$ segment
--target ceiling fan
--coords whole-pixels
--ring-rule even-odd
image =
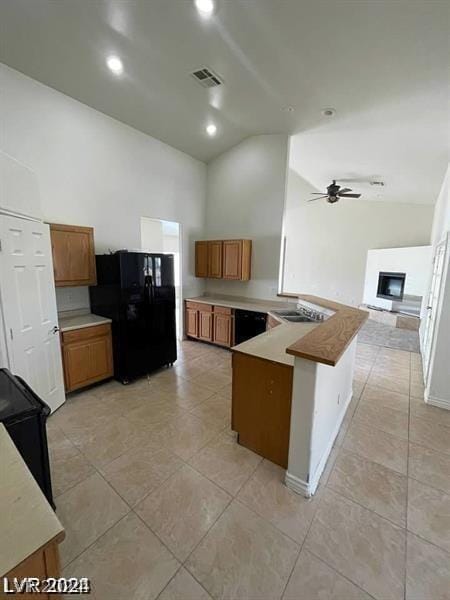
[[[327,194],[319,193],[312,193],[312,195],[316,195],[319,197],[308,200],[308,202],[314,201],[319,199],[326,198],[328,203],[335,203],[341,198],[347,197],[348,198],[360,198],[362,194],[348,193],[352,191],[350,188],[342,188],[336,184],[336,180],[332,180],[334,181],[327,187]]]

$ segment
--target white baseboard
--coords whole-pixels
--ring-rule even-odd
[[[442,399],[432,396],[427,393],[425,393],[425,402],[430,405],[441,408],[442,409],[450,410],[450,400],[448,399]]]
[[[286,471],[285,482],[287,487],[309,499],[315,493],[324,469],[345,416],[349,405],[353,396],[353,389],[352,389],[345,405],[345,409],[341,412],[341,417],[337,423],[319,463],[313,475],[308,482]]]
[[[303,480],[291,474],[287,470],[285,477],[285,483],[287,487],[291,489],[295,492],[307,498],[310,498],[314,492],[309,484]]]

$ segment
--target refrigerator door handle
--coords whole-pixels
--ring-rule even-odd
[[[150,275],[146,275],[145,278],[145,285],[146,295],[147,299],[150,304],[153,302],[153,289],[152,276]]]

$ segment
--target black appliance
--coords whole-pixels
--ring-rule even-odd
[[[235,310],[235,345],[239,344],[266,331],[266,322],[267,316],[266,314],[252,311],[239,310]]]
[[[8,369],[2,368],[0,372],[0,419],[29,469],[50,504],[55,508],[53,500],[47,441],[46,428],[46,421],[51,410],[20,377],[12,375]]]
[[[169,254],[151,254],[143,252],[118,251],[114,254],[96,255],[97,285],[90,287],[90,300],[92,312],[112,319],[114,370],[115,378],[125,384],[131,380],[157,369],[164,365],[170,366],[177,360],[176,339],[174,268],[174,256]]]
[[[377,297],[393,300],[397,300],[401,301],[403,299],[406,276],[406,273],[384,272],[379,272],[379,276],[377,290]]]

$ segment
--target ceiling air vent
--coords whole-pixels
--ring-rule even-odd
[[[194,71],[191,74],[193,78],[205,88],[209,88],[218,86],[222,84],[223,82],[218,75],[214,73],[211,69],[205,67]]]

